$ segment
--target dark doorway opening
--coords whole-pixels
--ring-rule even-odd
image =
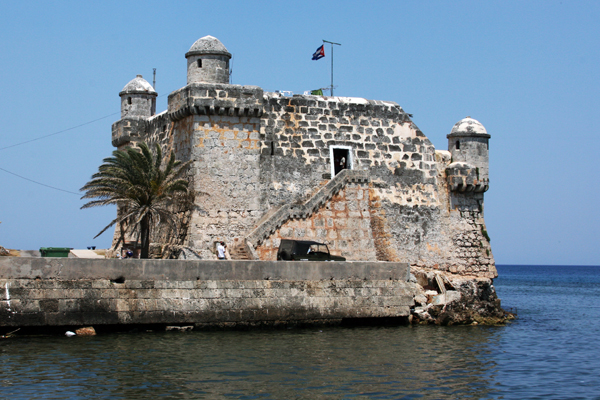
[[[344,169],[348,168],[349,164],[349,149],[333,149],[334,174],[336,175]]]

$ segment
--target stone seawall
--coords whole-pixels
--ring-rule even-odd
[[[1,257],[0,262],[0,327],[99,325],[145,324],[187,324],[199,326],[249,324],[310,323],[328,323],[353,318],[408,317],[414,303],[415,285],[409,282],[409,266],[403,263],[341,262],[191,261],[185,260],[94,260],[59,258],[33,258]]]

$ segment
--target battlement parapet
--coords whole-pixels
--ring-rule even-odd
[[[149,133],[160,131],[165,132],[170,121],[170,119],[166,111],[164,111],[146,120],[146,131]]]
[[[479,193],[487,191],[489,188],[489,179],[480,179],[478,168],[466,163],[460,162],[456,162],[449,165],[446,169],[447,182],[451,191],[456,192],[474,192]]]
[[[400,123],[407,122],[412,123],[409,116],[397,103],[388,101],[368,100],[363,98],[347,97],[333,97],[309,95],[295,95],[290,97],[275,93],[266,92],[264,96],[265,100],[265,105],[270,111],[277,112],[282,111],[292,113],[300,113],[315,117],[315,119],[325,116],[342,117],[354,117],[358,116],[386,120]]]
[[[132,141],[139,141],[145,131],[147,118],[141,117],[126,117],[112,124],[112,145],[115,147],[120,147]]]
[[[181,89],[170,94],[168,100],[168,114],[170,119],[174,121],[180,120],[190,115],[210,115],[233,116],[260,117],[263,111],[263,91],[260,87],[223,84],[192,83]]]

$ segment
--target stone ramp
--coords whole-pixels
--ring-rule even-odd
[[[368,182],[369,178],[368,171],[345,169],[338,174],[302,204],[284,205],[275,210],[270,212],[270,216],[261,220],[257,226],[244,238],[243,242],[247,248],[243,253],[256,260],[253,249],[265,240],[290,219],[304,219],[309,217],[314,213],[350,182]],[[232,255],[232,259],[237,259]]]

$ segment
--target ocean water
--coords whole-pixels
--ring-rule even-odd
[[[516,309],[519,315],[517,320],[504,326],[493,327],[475,326],[424,326],[329,328],[211,332],[167,332],[108,334],[90,337],[36,336],[0,340],[0,399],[145,399],[164,398],[187,399],[487,399],[600,399],[600,350],[598,345],[600,330],[600,267],[514,266],[498,266],[500,277],[494,283],[504,306]]]

